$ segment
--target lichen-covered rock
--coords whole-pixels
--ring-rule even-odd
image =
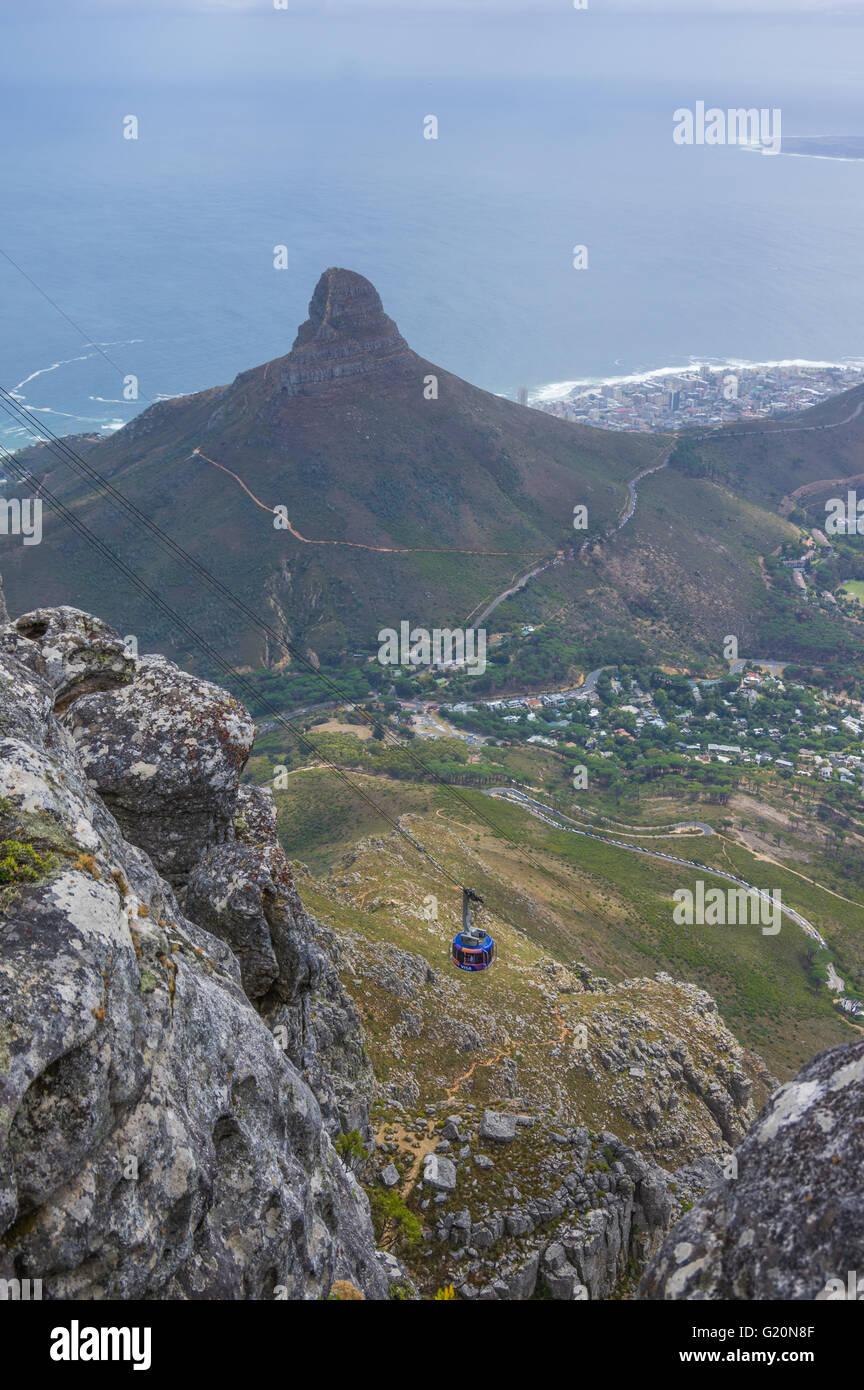
[[[353,1001],[341,983],[338,972],[340,949],[334,932],[315,919],[306,917],[315,940],[325,955],[325,964],[308,1000],[309,1026],[305,1041],[304,1072],[319,1101],[325,1121],[331,1132],[358,1130],[368,1148],[373,1144],[373,1133],[369,1118],[370,1100],[376,1089],[373,1068],[365,1049],[361,1024]]]
[[[108,625],[76,608],[36,609],[0,629],[0,648],[47,681],[54,692],[54,712],[73,736],[87,776],[130,840],[147,851],[159,871],[176,885],[182,884],[207,847],[233,838],[239,780],[254,741],[254,725],[244,707],[225,690],[186,673],[161,656],[131,656],[123,639]]]
[[[516,1135],[516,1118],[514,1114],[503,1113],[486,1110],[483,1115],[479,1131],[479,1139],[501,1143],[512,1142]]]
[[[335,936],[306,913],[294,883],[292,869],[276,839],[276,808],[271,790],[257,787],[241,787],[234,819],[238,840],[209,849],[194,869],[184,892],[186,914],[230,945],[240,964],[244,987],[288,1057],[303,1071],[319,1102],[326,1127],[333,1136],[356,1129],[368,1146],[373,1142],[368,1110],[375,1079],[363,1045],[362,1033],[354,1005],[341,983],[335,966],[339,952]]]
[[[274,797],[271,789],[243,783],[238,789],[234,825],[236,838],[251,845],[265,846],[278,843],[277,830],[277,811]]]
[[[833,1279],[845,1287],[850,1272],[860,1271],[864,1244],[864,1216],[861,1199],[861,1175],[864,1164],[864,1041],[822,1052],[792,1080],[776,1091],[737,1150],[731,1178],[714,1184],[691,1212],[672,1229],[642,1281],[640,1296],[647,1299],[728,1300],[809,1300],[830,1296]]]
[[[233,837],[238,782],[254,742],[254,726],[245,709],[228,692],[184,672],[160,656],[145,656],[136,662],[133,679],[123,689],[84,695],[62,716],[77,745],[87,775],[129,839],[146,850],[159,871],[175,885],[182,884],[207,849]]]
[[[160,823],[169,849],[159,857],[177,866],[171,819],[171,788],[199,841],[196,861],[213,849],[205,834],[233,836],[237,775],[250,721],[229,697],[157,660],[136,661],[130,685],[120,679],[63,704],[59,721],[53,712],[55,699],[91,678],[73,648],[81,617],[46,610],[37,624],[4,631],[0,643],[0,825],[6,881],[0,907],[0,1278],[41,1278],[44,1298],[325,1298],[334,1282],[346,1279],[368,1297],[387,1297],[388,1278],[376,1255],[367,1199],[333,1148],[313,1089],[245,992],[241,967],[230,945],[192,920],[144,850],[160,850]],[[237,858],[229,905],[268,895],[263,859]],[[309,981],[283,943],[273,947],[279,985],[308,1010]],[[94,770],[109,780],[113,768],[116,801],[126,810],[127,837],[95,788]],[[148,813],[136,815],[133,764],[146,757],[156,762],[141,794]],[[192,820],[191,790],[196,784],[209,802],[205,818]],[[279,916],[279,883],[273,882],[274,912]],[[97,642],[112,641],[96,624]],[[181,769],[184,747],[192,770]]]
[[[73,607],[34,610],[7,624],[0,634],[0,646],[34,672],[44,677],[54,691],[54,710],[59,714],[71,703],[84,694],[116,688],[132,679],[136,662],[127,651],[125,642],[109,625]]]
[[[256,846],[237,841],[214,846],[196,863],[186,888],[184,902],[190,918],[228,943],[240,963],[244,988],[249,998],[257,1002],[270,996],[270,1002],[294,1003],[318,983],[324,960],[301,919],[302,910],[287,860],[277,844]]]

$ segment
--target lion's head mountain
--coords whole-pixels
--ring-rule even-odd
[[[786,518],[788,494],[860,472],[860,387],[783,423],[756,422],[746,437],[722,427],[700,444],[700,470],[664,467],[676,443],[670,436],[608,431],[561,420],[477,388],[411,349],[368,279],[348,269],[331,268],[322,273],[289,353],[240,373],[231,384],[154,403],[109,439],[78,435],[68,442],[112,485],[202,563],[279,637],[275,641],[164,551],[51,446],[35,445],[22,456],[35,475],[232,664],[254,669],[285,664],[285,641],[326,661],[374,650],[378,631],[408,620],[426,628],[467,626],[496,597],[538,566],[547,566],[531,586],[533,608],[583,639],[636,643],[655,661],[716,660],[726,634],[735,633],[744,652],[818,659],[861,636],[814,631],[766,581],[762,560],[798,533]],[[3,577],[14,609],[65,603],[100,612],[147,647],[204,668],[183,632],[170,630],[130,583],[107,581],[104,563],[48,508],[40,547],[6,547]],[[587,509],[587,530],[573,532],[575,507]],[[495,621],[512,620],[505,604]]]
[[[242,373],[230,384],[152,405],[110,439],[73,441],[94,467],[290,639],[322,653],[369,644],[380,627],[410,616],[427,625],[462,621],[481,600],[506,586],[511,577],[573,542],[573,506],[587,505],[592,531],[612,524],[626,501],[626,481],[657,455],[657,440],[637,437],[614,439],[600,431],[572,426],[479,390],[411,350],[368,280],[349,270],[330,268],[320,278],[290,353]],[[34,473],[50,472],[50,487],[233,661],[260,667],[284,657],[172,563],[67,468],[37,447],[27,456]],[[19,608],[64,601],[104,610],[121,625],[164,648],[166,637],[134,590],[106,592],[102,570],[60,522],[48,526],[37,564],[12,554],[4,575],[11,602]],[[285,507],[294,529],[307,539],[349,542],[353,545],[307,545],[272,524],[275,506]]]

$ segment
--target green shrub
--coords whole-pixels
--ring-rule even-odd
[[[355,1129],[339,1135],[335,1142],[334,1148],[346,1165],[353,1168],[366,1160],[369,1156],[363,1145],[362,1135],[359,1130]]]
[[[410,1283],[406,1280],[397,1280],[389,1286],[388,1299],[392,1301],[412,1301],[412,1289]]]
[[[417,1218],[407,1207],[399,1194],[392,1191],[387,1192],[375,1188],[370,1195],[370,1203],[377,1236],[380,1240],[386,1225],[394,1223],[397,1234],[397,1244],[409,1251],[419,1245],[422,1237],[422,1228]]]
[[[2,840],[0,844],[0,884],[36,882],[48,871],[49,861],[34,850],[30,845],[16,840]]]

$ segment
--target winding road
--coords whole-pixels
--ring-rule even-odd
[[[634,515],[637,502],[637,483],[667,466],[681,435],[676,433],[673,444],[666,449],[660,462],[645,469],[628,482],[628,503],[618,522],[599,535],[583,541],[575,553],[580,554],[591,546],[606,540],[621,530]],[[500,604],[523,588],[531,580],[554,564],[554,559],[550,559],[529,572],[494,598],[472,622],[479,627]],[[862,400],[850,414],[839,421],[818,425],[781,427],[767,432],[768,436],[775,434],[807,433],[837,429],[851,423],[861,415],[864,405]],[[718,427],[702,434],[683,436],[696,442],[711,438],[726,440],[736,439],[763,432],[759,428],[731,432]],[[827,480],[805,485],[792,494],[790,507],[798,497],[826,486],[835,486],[864,481],[864,473],[850,478]],[[473,620],[470,613],[465,623]]]
[[[761,900],[774,903],[769,893],[726,871],[664,852],[645,848],[579,828],[566,816],[527,794],[508,788],[492,788],[483,794],[511,802],[553,828],[630,852],[676,864],[722,879],[757,895]],[[782,913],[803,930],[806,935],[827,950],[827,942],[815,926],[801,914],[781,902],[780,906]],[[857,1001],[844,996],[839,1001],[852,1015],[864,1014],[864,1008]],[[835,969],[828,985],[837,994],[846,987]],[[708,833],[715,834],[710,827],[706,827]]]

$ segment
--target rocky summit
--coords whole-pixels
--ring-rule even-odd
[[[82,477],[69,454],[59,470],[51,449],[39,444],[26,451],[26,467],[70,505],[167,599],[232,663],[248,669],[283,667],[291,660],[284,642],[324,660],[374,644],[378,632],[411,613],[428,627],[459,625],[476,606],[573,540],[573,504],[587,506],[592,533],[613,525],[626,504],[628,480],[657,460],[658,441],[640,436],[616,436],[554,419],[474,387],[409,347],[369,280],[352,269],[331,267],[320,276],[290,351],[242,371],[231,382],[152,404],[109,438],[75,437],[69,445],[175,541],[211,570],[218,555],[218,580],[248,605],[245,615],[204,583],[189,580],[146,532],[130,526],[118,534],[115,511]],[[138,635],[140,645],[212,677],[179,627],[165,629],[146,600],[106,588],[101,566],[73,534],[49,521],[42,545],[7,547],[3,563],[8,598],[15,611],[72,603]],[[248,623],[248,607],[261,616],[270,632]],[[275,523],[280,507],[294,529]]]
[[[282,361],[281,381],[288,394],[310,394],[332,382],[359,375],[386,372],[391,375],[411,373],[416,360],[392,320],[384,312],[381,300],[374,286],[363,276],[346,269],[330,268],[319,279],[309,306],[309,319],[301,325],[289,356]]]
[[[371,1075],[354,1009],[338,982],[330,955],[335,943],[302,909],[289,866],[275,840],[272,805],[266,793],[240,790],[239,781],[252,730],[246,713],[229,695],[160,661],[130,658],[116,632],[80,611],[66,608],[30,613],[0,632],[0,1279],[41,1278],[48,1299],[159,1298],[325,1298],[339,1282],[370,1298],[386,1296],[395,1262],[377,1256],[367,1197],[334,1146],[347,1127],[367,1135]]]

